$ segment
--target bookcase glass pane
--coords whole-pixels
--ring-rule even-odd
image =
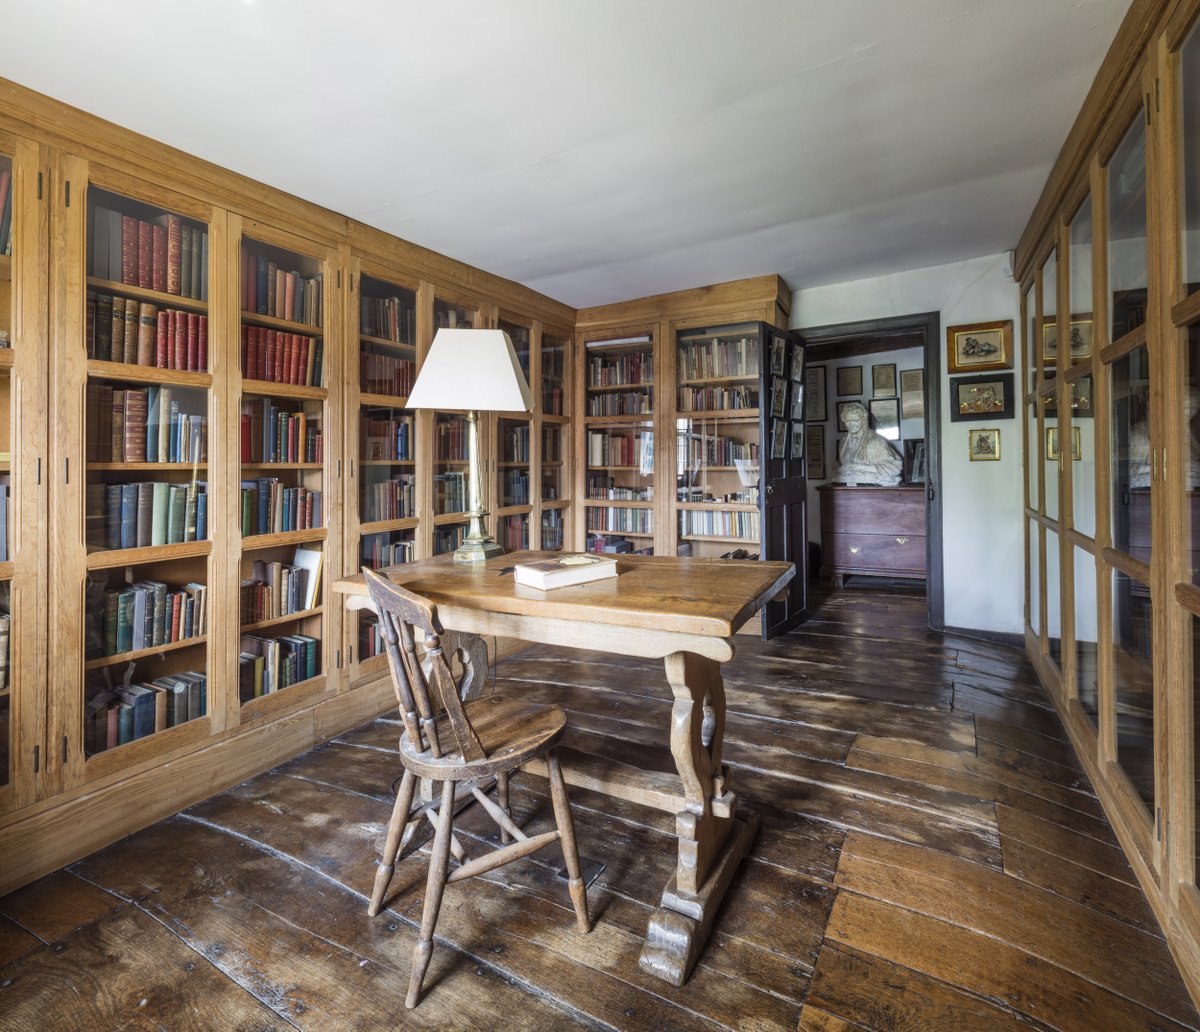
[[[1112,576],[1113,678],[1118,762],[1150,813],[1154,813],[1154,698],[1152,676],[1152,604],[1149,587],[1113,569]]]
[[[206,643],[208,630],[208,559],[202,556],[88,571],[85,582],[83,620],[84,687],[83,738],[88,756],[180,726],[207,713]]]
[[[446,328],[475,328],[477,314],[474,310],[435,297],[434,302],[434,323],[435,329]]]
[[[0,584],[0,786],[8,784],[11,779],[12,725],[12,712],[11,701],[13,688],[11,670],[11,583],[3,580]]]
[[[1070,225],[1069,276],[1070,313],[1068,326],[1069,348],[1065,349],[1066,365],[1090,359],[1092,353],[1093,267],[1093,233],[1091,199],[1090,195],[1085,198]]]
[[[466,533],[467,525],[462,523],[438,525],[434,527],[433,554],[438,555],[453,551],[462,543]]]
[[[1040,558],[1041,552],[1040,525],[1033,521],[1027,521],[1027,547],[1029,558],[1029,587],[1028,622],[1035,636],[1040,636],[1041,625],[1040,576]]]
[[[1036,296],[1035,286],[1031,285],[1027,291],[1025,297],[1026,320],[1025,325],[1025,355],[1027,370],[1027,391],[1035,390],[1039,378],[1037,357],[1038,347]]]
[[[513,345],[523,375],[528,383],[530,372],[531,335],[528,327],[501,319],[498,323],[498,328],[507,333]]]
[[[1043,455],[1045,503],[1044,513],[1048,516],[1057,520],[1059,514],[1059,496],[1063,441],[1058,416],[1058,393],[1054,392],[1045,398],[1043,413]]]
[[[1110,339],[1115,341],[1145,322],[1148,295],[1147,281],[1146,135],[1144,111],[1139,109],[1131,125],[1111,158],[1107,171],[1108,187],[1108,247]]]
[[[541,548],[545,550],[561,550],[563,546],[564,528],[564,522],[562,510],[558,509],[548,509],[543,511],[541,519]]]
[[[1047,529],[1044,533],[1045,555],[1046,599],[1046,625],[1048,654],[1052,662],[1061,669],[1062,663],[1062,632],[1061,627],[1062,579],[1060,573],[1059,534]]]
[[[1190,660],[1193,697],[1193,757],[1200,757],[1200,617],[1192,615],[1188,623],[1190,631],[1188,659]],[[1193,884],[1200,884],[1200,814],[1198,812],[1194,832],[1193,873]],[[1194,804],[1200,811],[1200,765],[1193,761]]]
[[[541,343],[541,410],[544,415],[562,415],[565,386],[565,371],[566,339],[543,331]]]
[[[1093,381],[1090,375],[1067,385],[1065,394],[1071,398],[1071,422],[1073,525],[1076,531],[1094,538],[1096,531],[1096,454],[1095,421],[1092,409]]]
[[[246,237],[241,244],[241,321],[240,366],[244,380],[322,388],[325,382],[324,338],[319,332],[323,322],[323,263],[314,257],[290,251]]]
[[[360,282],[359,342],[360,391],[365,394],[407,398],[415,379],[416,363],[416,299],[413,291],[364,275]]]
[[[541,427],[541,441],[542,449],[540,473],[541,497],[542,501],[555,501],[563,498],[563,427],[559,424],[546,423]]]
[[[1200,324],[1188,327],[1185,361],[1185,377],[1182,419],[1186,422],[1185,434],[1189,441],[1189,459],[1186,468],[1183,538],[1191,543],[1187,554],[1189,576],[1193,584],[1200,583]]]
[[[434,424],[434,440],[433,511],[435,515],[467,512],[466,480],[468,461],[468,424],[464,416],[436,412]]]
[[[279,397],[244,392],[240,403],[241,459],[241,529],[244,537],[319,529],[325,524],[323,401],[314,399]]]
[[[498,543],[507,551],[515,551],[529,549],[529,515],[524,513],[502,516],[498,523]]]
[[[359,443],[360,522],[366,523],[411,518],[416,516],[415,497],[416,485],[415,462],[416,419],[404,409],[369,405],[360,407]]]
[[[1040,496],[1040,470],[1042,459],[1042,453],[1037,420],[1038,402],[1036,398],[1025,405],[1026,412],[1028,448],[1026,466],[1028,485],[1029,507],[1035,511],[1039,510]]]
[[[1051,252],[1042,268],[1041,278],[1042,292],[1042,315],[1040,341],[1040,356],[1044,378],[1052,377],[1057,361],[1057,279],[1058,267],[1056,250]]]
[[[1151,432],[1149,355],[1146,346],[1141,346],[1110,365],[1110,468],[1113,547],[1149,565],[1151,553]]]
[[[1076,693],[1081,706],[1094,727],[1098,725],[1098,588],[1095,557],[1085,549],[1074,547],[1074,617]]]
[[[530,504],[530,441],[531,427],[528,421],[500,417],[497,422],[498,444],[497,481],[497,507],[510,507]]]
[[[396,531],[366,534],[361,537],[359,565],[377,570],[411,561],[414,555],[415,540],[413,528]],[[357,627],[358,655],[361,661],[383,652],[384,648],[375,614],[365,610],[357,612]]]
[[[12,162],[10,157],[0,153],[0,348],[9,348],[13,345],[12,335],[11,272],[13,249],[12,214]]]
[[[1179,197],[1182,265],[1182,271],[1186,292],[1190,293],[1200,287],[1200,23],[1192,27],[1180,49],[1179,62],[1179,121],[1178,144],[1180,156]]]

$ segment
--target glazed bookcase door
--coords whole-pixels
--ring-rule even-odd
[[[538,502],[538,547],[547,550],[564,549],[571,481],[569,458],[571,435],[567,405],[570,394],[568,379],[569,371],[569,334],[544,327],[540,329],[540,345],[538,349],[538,375],[531,385],[538,410],[536,441],[538,452],[536,493]]]
[[[431,414],[432,476],[432,555],[438,555],[453,551],[463,542],[467,528],[468,423],[462,413],[436,412]],[[437,330],[443,328],[481,328],[479,303],[439,291],[435,292],[433,300],[433,331],[430,335],[430,345]],[[485,501],[485,508],[494,509],[493,493],[488,490],[486,470],[485,482],[481,487]],[[487,433],[482,433],[480,443],[483,456],[489,455]],[[423,432],[418,423],[418,435]]]
[[[226,609],[214,590],[225,541],[217,514],[228,500],[222,483],[224,436],[215,430],[221,361],[210,341],[210,312],[225,298],[217,275],[226,238],[224,213],[163,189],[69,156],[60,161],[61,194],[55,198],[54,267],[63,282],[55,288],[52,407],[59,415],[50,519],[54,569],[50,606],[56,615],[52,663],[54,750],[64,763],[64,782],[93,781],[178,750],[190,750],[225,727],[220,698],[228,683],[214,667],[215,643]]]
[[[494,469],[490,496],[495,528],[495,539],[507,552],[530,548],[534,501],[534,485],[537,397],[533,397],[534,412],[498,414],[492,422]],[[522,373],[532,390],[532,370],[536,357],[532,344],[533,332],[531,324],[501,315],[496,326],[507,334],[513,345]]]
[[[342,662],[341,629],[342,607],[330,602],[324,585],[340,566],[341,466],[340,386],[340,268],[335,250],[262,224],[231,216],[235,248],[232,265],[238,315],[236,371],[232,375],[235,426],[230,428],[236,484],[227,520],[237,581],[229,586],[236,603],[238,648],[231,658],[237,687],[229,702],[235,718],[243,725],[335,690]]]
[[[376,570],[416,559],[420,487],[418,472],[417,415],[404,408],[418,369],[418,283],[401,284],[382,270],[365,271],[359,261],[350,278],[346,319],[349,339],[358,345],[346,350],[349,363],[346,373],[348,472],[346,510],[348,572],[355,573],[364,567]],[[351,665],[351,682],[387,670],[377,621],[372,612],[347,613],[347,648]]]
[[[20,808],[54,783],[48,769],[44,682],[46,674],[46,493],[37,474],[46,459],[46,364],[45,359],[48,238],[46,185],[50,178],[44,154],[32,143],[0,134],[0,499],[4,520],[0,535],[0,813]]]

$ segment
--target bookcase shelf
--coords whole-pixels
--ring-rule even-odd
[[[246,395],[316,400],[326,400],[328,396],[328,388],[242,378],[242,394]]]
[[[416,517],[407,517],[390,520],[375,521],[360,523],[359,530],[361,535],[380,533],[385,533],[390,531],[414,529],[419,525],[420,520]]]
[[[760,412],[758,408],[748,409],[696,410],[677,409],[677,418],[711,422],[733,422],[758,423]]]
[[[414,344],[406,343],[361,333],[360,332],[359,337],[360,342],[372,345],[384,347],[398,351],[415,358],[416,354],[416,348]]]
[[[191,637],[160,645],[114,655],[95,658],[84,663],[84,669],[88,671],[123,664],[158,655],[207,644],[207,635]]]
[[[447,513],[441,514],[433,516],[432,521],[434,525],[439,525],[456,524],[460,523],[465,524],[469,522],[469,518],[466,512]]]
[[[328,535],[325,527],[308,529],[242,536],[241,540],[243,551],[267,549],[282,545],[298,545],[318,541],[325,541]]]
[[[678,386],[699,386],[712,384],[757,383],[759,379],[758,373],[752,373],[701,378],[679,379]]]
[[[129,472],[178,472],[205,471],[208,467],[208,462],[193,463],[189,462],[86,462],[87,471],[104,472],[118,471]]]
[[[654,505],[653,499],[642,500],[630,499],[599,499],[590,498],[581,500],[583,506],[595,508],[619,508],[652,509]]]
[[[87,365],[88,377],[109,380],[116,380],[155,385],[169,385],[207,389],[212,387],[213,379],[210,373],[174,370],[132,363],[111,362],[94,359],[89,359]]]
[[[359,397],[360,405],[374,407],[403,409],[407,403],[407,396],[392,395],[360,392]]]
[[[741,503],[730,503],[717,501],[709,502],[677,502],[676,507],[681,510],[706,511],[722,511],[754,513],[760,511],[757,505]]]
[[[319,616],[324,613],[324,605],[319,605],[303,611],[295,612],[251,623],[244,623],[240,625],[240,632],[249,633],[289,623],[296,622]]]
[[[94,289],[170,308],[175,308],[198,313],[207,313],[209,308],[207,301],[133,285],[89,275],[87,279],[87,285]]]
[[[241,319],[243,323],[280,331],[300,334],[306,336],[323,336],[324,332],[321,326],[304,323],[253,312],[242,309],[241,314]]]
[[[587,389],[589,393],[600,393],[616,391],[635,391],[652,389],[654,385],[652,381],[643,382],[616,384],[597,385],[589,383]]]
[[[359,460],[358,465],[363,467],[412,466],[416,465],[416,460],[412,459],[368,459],[364,460]]]
[[[122,566],[161,562],[210,555],[213,544],[208,540],[202,540],[173,544],[135,548],[103,550],[90,553],[86,556],[85,567],[89,570],[105,569]]]
[[[241,469],[246,470],[324,470],[324,463],[316,462],[241,462]]]
[[[729,536],[685,534],[679,534],[680,540],[714,543],[745,544],[756,545],[760,544],[760,538],[745,538]]]
[[[651,424],[655,416],[651,412],[637,414],[604,416],[586,416],[583,421],[585,426],[593,426]]]

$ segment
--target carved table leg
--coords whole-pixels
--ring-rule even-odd
[[[666,657],[666,671],[675,699],[672,711],[671,748],[684,789],[685,809],[677,814],[678,860],[676,872],[665,887],[660,907],[651,918],[640,960],[640,968],[677,986],[682,985],[696,962],[724,895],[742,858],[746,855],[758,830],[758,817],[735,817],[736,797],[729,787],[729,770],[720,763],[725,719],[725,696],[718,662],[689,653],[676,653]]]

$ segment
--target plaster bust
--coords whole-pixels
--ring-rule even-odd
[[[853,403],[845,408],[842,416],[849,432],[839,446],[838,462],[833,472],[833,480],[847,484],[895,486],[900,483],[903,461],[885,438],[870,428],[868,413],[861,404]]]
[[[1151,486],[1151,455],[1148,420],[1144,418],[1131,426],[1128,444],[1129,484],[1130,488],[1147,488]],[[1191,427],[1193,420],[1200,410],[1200,389],[1190,387],[1185,400],[1185,424],[1188,428],[1189,465],[1187,486],[1189,490],[1200,487],[1200,460],[1194,458],[1198,453],[1195,430]]]

